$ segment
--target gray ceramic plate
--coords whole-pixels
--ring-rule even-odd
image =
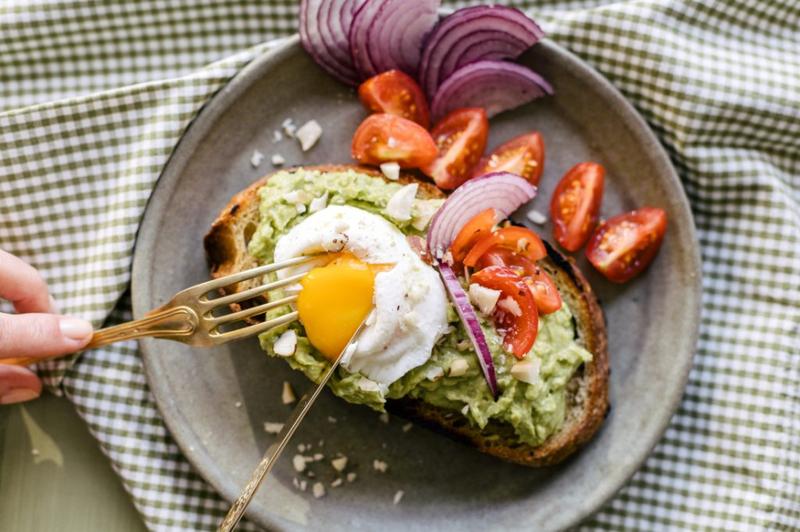
[[[385,424],[369,409],[347,404],[325,392],[292,442],[314,444],[314,452],[346,454],[358,479],[318,500],[292,487],[292,447],[250,505],[249,517],[267,528],[285,530],[420,530],[557,529],[576,523],[596,510],[635,472],[663,432],[680,399],[693,354],[698,324],[699,260],[691,215],[678,179],[658,141],[635,111],[608,82],[571,54],[545,40],[525,59],[554,84],[556,94],[492,120],[490,147],[533,128],[542,131],[548,149],[540,197],[532,205],[545,213],[553,185],[573,163],[590,159],[603,163],[609,172],[602,213],[609,215],[646,204],[661,206],[668,211],[670,226],[661,252],[647,274],[623,287],[612,286],[584,268],[603,302],[608,322],[612,372],[610,385],[613,408],[601,431],[588,447],[561,466],[545,470],[533,470],[501,462],[419,427],[404,433],[400,418]],[[166,301],[175,292],[209,277],[201,241],[213,219],[233,194],[270,170],[269,155],[280,152],[290,164],[349,162],[350,136],[365,114],[353,92],[326,75],[306,56],[295,37],[247,67],[205,107],[179,144],[150,200],[137,242],[133,276],[133,306],[137,317]],[[280,360],[267,359],[253,339],[214,349],[194,349],[167,341],[145,340],[142,345],[149,384],[170,429],[187,458],[224,497],[233,499],[274,437],[263,432],[264,421],[284,421],[291,409],[280,402],[281,383],[287,379],[300,392],[309,384]],[[291,139],[273,145],[272,134],[288,116],[300,125],[313,117],[325,129],[319,144],[304,156]],[[328,484],[335,476],[327,462],[314,465],[318,479]],[[249,161],[255,148],[268,155],[258,170]],[[372,470],[373,458],[389,463],[385,475]],[[399,505],[391,503],[398,489],[406,493]]]

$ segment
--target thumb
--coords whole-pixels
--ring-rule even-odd
[[[87,321],[75,318],[50,314],[0,314],[0,362],[5,358],[23,358],[27,357],[44,358],[69,354],[77,351],[84,347],[90,340],[92,335],[92,325]]]

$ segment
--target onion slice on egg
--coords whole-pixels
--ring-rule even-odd
[[[453,192],[432,218],[427,237],[428,250],[437,265],[446,288],[461,320],[465,327],[475,350],[481,367],[492,394],[496,399],[498,394],[496,374],[490,351],[476,314],[451,265],[442,259],[458,233],[466,223],[489,206],[494,208],[502,218],[506,218],[521,206],[535,197],[537,188],[521,177],[507,172],[496,172],[469,180]]]
[[[553,87],[538,74],[526,67],[505,61],[485,60],[467,65],[455,71],[441,84],[432,100],[431,113],[436,120],[453,110],[466,107],[483,107],[490,118],[504,111],[512,109],[545,95],[553,94]]]
[[[485,336],[482,330],[477,316],[470,302],[455,273],[447,263],[439,262],[439,270],[445,286],[460,318],[474,347],[482,370],[494,399],[498,398],[498,388],[495,367]]]

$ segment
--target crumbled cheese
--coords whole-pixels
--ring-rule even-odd
[[[296,396],[290,384],[286,381],[284,381],[282,391],[282,404],[293,404],[296,400]]]
[[[406,221],[411,219],[411,211],[413,203],[417,193],[418,187],[418,183],[414,183],[402,187],[390,198],[384,210],[387,215],[399,221]]]
[[[332,416],[328,416],[328,422],[333,424],[337,423],[337,419],[336,418]]]
[[[539,211],[532,208],[527,214],[527,218],[533,223],[539,225],[543,225],[548,221],[545,215]]]
[[[309,193],[305,191],[301,190],[294,190],[284,194],[282,199],[289,203],[296,204],[300,203],[303,204],[308,203],[312,199]]]
[[[299,482],[299,486],[302,491],[306,491],[307,486],[307,482],[306,480],[302,480]]]
[[[388,464],[386,462],[376,459],[374,460],[373,461],[373,466],[374,470],[384,473],[386,472],[388,468]]]
[[[321,447],[324,446],[324,440],[320,439],[322,440],[319,440],[318,445],[319,446]]]
[[[304,456],[298,454],[293,457],[292,461],[295,471],[300,472],[304,471],[306,467],[306,460]]]
[[[279,434],[283,428],[284,424],[282,423],[268,422],[264,422],[264,432],[271,434]]]
[[[327,191],[321,196],[313,199],[310,203],[309,208],[309,212],[312,213],[319,211],[323,209],[327,206],[328,197],[328,193]]]
[[[320,461],[324,459],[324,455],[321,453],[315,453],[313,456],[313,461]]]
[[[296,126],[291,118],[287,118],[282,122],[281,126],[286,136],[291,138],[295,136],[294,135],[296,130]]]
[[[407,432],[410,431],[413,426],[413,424],[409,422],[410,423],[407,423],[402,426],[402,430],[403,432]]]
[[[438,366],[433,366],[426,371],[425,375],[426,379],[434,382],[438,380],[444,376],[444,369]]]
[[[464,405],[461,410],[461,413],[465,416],[468,414],[469,410],[469,405]]]
[[[354,472],[351,472],[347,474],[346,477],[347,482],[352,482],[356,480],[357,476],[358,475]]]
[[[393,504],[395,505],[399,504],[402,499],[404,495],[404,491],[402,490],[398,490],[395,494],[393,498]]]
[[[306,152],[314,146],[322,134],[322,129],[318,122],[311,120],[307,122],[296,131],[296,137],[300,142],[302,151]]]
[[[541,361],[537,358],[533,357],[515,363],[511,368],[510,373],[517,380],[531,384],[535,384],[539,379],[539,374],[541,365]]]
[[[316,476],[314,472],[310,470],[307,470],[306,472],[306,476],[309,478],[315,478],[315,476]]]
[[[242,402],[240,401],[236,401],[238,402],[235,402],[234,406],[237,408],[241,408],[242,404]]]
[[[336,471],[341,472],[346,468],[349,459],[345,456],[341,456],[331,460],[331,464]]]
[[[488,288],[475,283],[469,285],[468,291],[470,302],[477,307],[480,312],[485,315],[491,315],[496,305],[501,294],[501,291]]]
[[[379,384],[367,378],[363,377],[358,381],[357,385],[360,390],[367,392],[380,392],[381,390]]]
[[[466,372],[469,366],[466,360],[462,358],[457,358],[451,363],[448,374],[452,377],[456,377],[463,376]]]
[[[326,495],[326,491],[324,486],[321,482],[317,482],[313,484],[312,491],[314,497],[316,498],[320,498]]]
[[[40,455],[40,451],[36,448],[32,448],[31,451],[32,456],[36,457]]]
[[[273,166],[282,166],[286,162],[284,157],[281,154],[277,153],[273,154],[271,158],[271,162]]]
[[[297,344],[297,335],[295,331],[291,329],[288,329],[273,343],[273,350],[275,354],[286,357],[291,356],[295,353]]]
[[[264,158],[264,154],[257,150],[254,150],[252,156],[251,154],[250,162],[251,166],[255,168],[259,166],[263,160]]]
[[[379,165],[381,171],[388,179],[397,181],[399,179],[400,171],[400,165],[396,162],[387,162]]]
[[[278,130],[274,130],[273,133],[272,143],[276,143],[280,142],[283,138],[283,134]]]
[[[424,231],[433,216],[438,210],[443,202],[441,201],[426,200],[426,201],[417,202],[415,206],[415,213],[412,218],[412,226],[419,231]]]
[[[299,203],[295,205],[297,212],[301,214],[305,212],[307,209],[305,205],[301,203]]]
[[[384,412],[380,414],[379,418],[382,423],[387,424],[389,423],[389,414],[385,412]]]
[[[300,453],[302,453],[306,451],[306,445],[301,443],[302,444],[298,444],[297,448]]]
[[[330,483],[330,486],[334,488],[341,486],[343,483],[343,479],[341,478],[337,478]]]
[[[506,297],[497,303],[497,307],[511,314],[516,317],[522,316],[522,311],[518,303],[514,299],[510,297]]]

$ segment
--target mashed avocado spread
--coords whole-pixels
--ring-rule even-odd
[[[383,412],[385,400],[412,397],[442,408],[461,411],[474,424],[483,429],[490,420],[506,422],[513,427],[520,441],[536,447],[561,428],[566,414],[566,385],[580,365],[591,360],[591,354],[575,342],[571,311],[565,303],[559,311],[539,318],[539,333],[529,356],[537,358],[541,363],[538,381],[534,384],[522,383],[511,376],[510,369],[517,359],[503,351],[500,338],[489,321],[481,322],[497,369],[500,394],[498,401],[493,401],[465,331],[452,307],[447,315],[452,330],[440,340],[426,363],[410,371],[384,391],[374,382],[362,375],[339,368],[329,383],[333,393],[350,402],[366,405]],[[401,223],[382,212],[391,197],[403,185],[383,181],[351,170],[340,172],[320,172],[304,170],[288,170],[274,174],[260,190],[260,223],[249,244],[249,253],[264,262],[271,261],[275,245],[282,235],[309,215],[307,208],[315,198],[326,197],[328,205],[347,204],[384,216],[406,234],[423,234],[429,217],[441,204],[441,200],[415,200],[411,220]],[[298,335],[296,352],[286,359],[290,366],[305,373],[311,380],[318,381],[329,363],[310,345],[299,322],[290,326]],[[273,342],[284,330],[274,330],[260,336],[261,347],[274,357]],[[447,376],[451,364],[460,359],[467,363],[467,371],[461,376]]]

